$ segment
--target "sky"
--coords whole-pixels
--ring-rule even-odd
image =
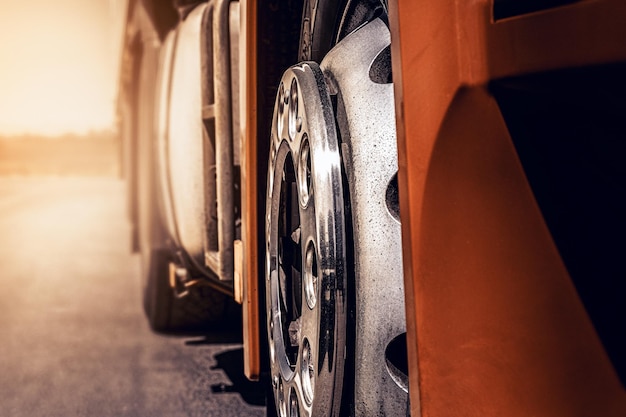
[[[123,16],[125,12],[125,0],[0,0],[0,135],[38,134],[51,136],[69,133],[83,134],[92,130],[114,129],[114,108],[117,86]]]

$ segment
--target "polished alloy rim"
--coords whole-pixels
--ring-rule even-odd
[[[321,71],[316,63],[305,63],[288,69],[283,76],[275,104],[268,178],[266,231],[267,236],[266,277],[267,322],[272,381],[279,416],[339,415],[345,354],[346,314],[345,236],[341,162],[331,100]]]

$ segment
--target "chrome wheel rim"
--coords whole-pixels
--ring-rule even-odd
[[[345,240],[344,208],[340,154],[330,96],[322,73],[316,63],[303,63],[286,71],[282,78],[274,109],[268,177],[266,217],[266,295],[267,323],[272,382],[277,409],[281,416],[339,415],[345,355],[346,309]]]

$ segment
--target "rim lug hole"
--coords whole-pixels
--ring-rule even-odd
[[[284,88],[284,84],[281,82],[279,89],[278,109],[278,113],[276,122],[277,124],[277,131],[278,135],[282,135],[283,128],[284,124],[285,107],[288,94],[288,90],[287,93]]]
[[[298,398],[295,389],[292,388],[290,392],[290,407],[289,416],[291,417],[295,417],[299,416],[299,409]]]
[[[314,309],[316,305],[318,289],[318,271],[315,246],[312,241],[309,241],[306,250],[304,266],[304,281],[306,300],[310,309]]]
[[[314,386],[315,370],[313,365],[313,361],[310,344],[307,337],[305,338],[303,344],[301,363],[302,390],[306,404],[311,405],[314,397]]]
[[[283,383],[282,379],[279,378],[277,391],[278,395],[277,394],[279,405],[279,413],[281,417],[286,417],[287,415],[287,405],[285,399],[285,395],[284,390]]]
[[[302,117],[298,117],[296,121],[296,128],[298,132],[301,132],[302,128]]]
[[[302,141],[300,149],[298,168],[298,177],[299,185],[300,203],[302,207],[306,208],[313,190],[311,186],[311,163],[310,146],[307,133],[304,133],[302,137]]]
[[[297,130],[298,108],[298,88],[297,83],[295,77],[291,83],[290,90],[286,90],[286,97],[288,97],[288,132],[290,140],[294,140],[297,134],[298,128]]]

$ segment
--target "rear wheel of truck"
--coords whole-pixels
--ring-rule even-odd
[[[226,320],[239,320],[238,310],[229,296],[207,286],[194,285],[187,288],[183,285],[176,285],[175,274],[185,275],[190,282],[203,272],[195,271],[192,264],[175,242],[175,225],[168,226],[166,200],[171,197],[166,160],[164,156],[168,132],[172,92],[169,86],[172,75],[176,38],[176,32],[172,31],[158,50],[145,50],[142,62],[142,69],[145,73],[142,79],[139,116],[141,126],[139,139],[138,166],[139,192],[139,234],[143,290],[143,305],[149,324],[153,330],[166,333],[199,332],[225,325]],[[155,73],[147,74],[156,68]]]

